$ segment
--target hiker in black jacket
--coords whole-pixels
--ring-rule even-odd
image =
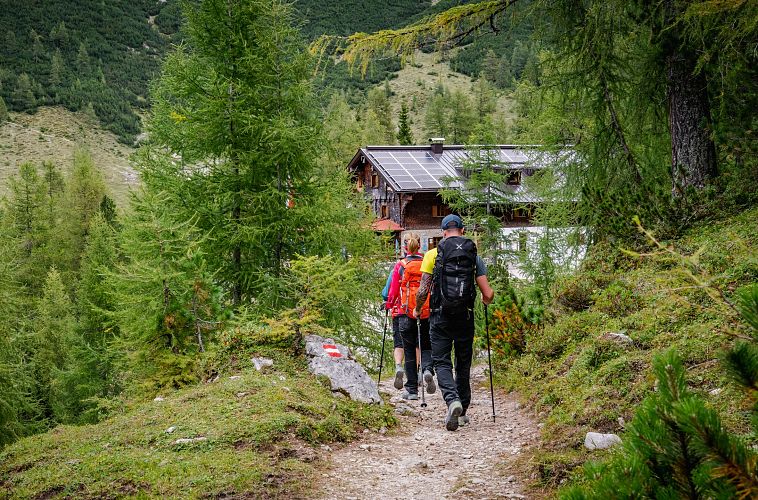
[[[471,401],[470,372],[473,355],[474,323],[474,306],[477,286],[480,290],[484,304],[490,304],[494,297],[494,292],[488,283],[485,264],[477,254],[476,246],[472,240],[463,237],[464,227],[462,220],[456,215],[447,215],[442,222],[443,238],[436,248],[426,252],[421,266],[422,278],[417,295],[416,304],[424,304],[431,290],[430,334],[434,367],[437,373],[437,381],[448,408],[445,422],[447,430],[455,431],[460,424],[468,423],[466,412]],[[455,378],[451,356],[453,345],[455,349]]]

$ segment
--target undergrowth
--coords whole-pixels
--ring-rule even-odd
[[[733,342],[734,317],[715,303],[703,287],[696,286],[674,259],[642,258],[625,253],[617,246],[605,243],[593,246],[579,272],[556,283],[542,328],[527,334],[523,354],[500,358],[499,383],[509,389],[518,390],[543,423],[541,444],[530,459],[535,486],[551,489],[578,477],[577,468],[590,459],[602,458],[603,451],[588,452],[582,445],[587,431],[623,433],[643,399],[654,391],[655,377],[651,369],[653,358],[673,348],[684,362],[689,390],[705,399],[718,413],[727,429],[739,435],[749,435],[749,400],[730,381],[718,361],[722,351]],[[730,219],[694,227],[678,240],[667,242],[683,255],[697,255],[698,265],[713,287],[721,289],[728,298],[740,287],[758,281],[758,209],[750,209]],[[608,334],[622,334],[631,338],[631,342],[620,341],[618,336]]]

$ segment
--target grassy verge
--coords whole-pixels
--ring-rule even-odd
[[[59,427],[47,433],[22,440],[0,452],[0,497],[21,498],[111,498],[127,496],[182,498],[239,496],[248,498],[297,497],[307,492],[320,458],[320,444],[348,440],[364,428],[376,430],[394,423],[392,413],[385,407],[365,405],[332,395],[326,384],[305,372],[302,362],[277,356],[273,371],[262,373],[248,368],[222,375],[216,381],[164,394],[163,400],[142,402],[96,425]]]
[[[541,445],[528,460],[535,487],[552,489],[572,479],[574,470],[587,460],[603,458],[604,451],[588,452],[582,445],[587,431],[619,433],[623,439],[624,425],[633,417],[636,406],[653,390],[655,380],[650,370],[653,356],[674,347],[686,361],[690,387],[705,397],[722,415],[727,427],[739,433],[748,432],[748,403],[738,389],[730,385],[718,361],[720,351],[732,341],[727,333],[733,326],[729,312],[717,306],[701,288],[697,288],[673,260],[659,257],[632,258],[611,245],[598,245],[591,251],[580,272],[557,285],[546,325],[528,338],[524,355],[505,361],[499,383],[509,389],[518,390],[543,423]],[[758,280],[758,209],[751,209],[731,219],[695,228],[678,241],[669,242],[681,253],[690,255],[700,251],[699,265],[712,282],[729,295],[739,287]],[[624,333],[634,341],[629,345],[614,340],[608,333]]]

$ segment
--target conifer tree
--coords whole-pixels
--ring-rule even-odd
[[[96,166],[89,152],[83,149],[79,149],[74,152],[73,169],[65,187],[61,211],[62,220],[58,259],[62,268],[60,272],[71,273],[78,269],[79,261],[84,249],[91,219],[96,215],[105,194],[105,185],[102,174]]]
[[[45,258],[45,250],[49,240],[50,232],[44,184],[38,173],[37,169],[32,163],[25,163],[20,166],[19,174],[10,179],[10,196],[6,201],[6,216],[10,224],[9,237],[18,253],[19,271],[17,278],[20,284],[26,288],[28,292],[33,294],[40,289],[47,271],[47,262]]]
[[[284,260],[309,248],[311,226],[306,213],[313,196],[313,178],[318,130],[310,86],[310,61],[297,33],[292,27],[292,8],[275,0],[258,0],[243,2],[205,0],[196,5],[187,3],[189,44],[166,59],[162,76],[155,89],[153,114],[150,126],[152,151],[141,156],[143,177],[151,188],[176,193],[170,201],[184,221],[196,220],[197,225],[210,236],[204,244],[213,269],[218,271],[217,279],[229,291],[234,304],[252,299],[277,301],[277,289],[271,282],[282,274]],[[179,161],[155,160],[161,156],[168,159],[177,154]]]
[[[94,422],[98,419],[96,402],[98,398],[114,397],[121,389],[116,368],[117,354],[112,347],[118,331],[109,318],[113,307],[107,276],[114,270],[117,258],[114,233],[102,214],[98,213],[92,218],[86,246],[82,259],[79,281],[77,285],[77,304],[78,320],[75,331],[66,339],[70,352],[69,359],[56,378],[57,387],[60,394],[57,404],[59,418],[65,422],[74,423]]]
[[[60,22],[53,27],[50,33],[50,38],[55,44],[58,49],[65,48],[69,41],[69,34],[68,30],[65,25],[65,22],[61,20]]]
[[[415,144],[410,126],[410,118],[408,113],[408,109],[404,101],[401,106],[401,109],[399,117],[399,122],[397,138],[398,143],[402,145],[410,145]]]
[[[56,224],[56,211],[59,207],[61,195],[63,195],[65,184],[63,176],[58,167],[51,161],[43,161],[42,165],[43,175],[43,180],[45,188],[45,194],[48,216],[48,222],[51,228]]]
[[[396,140],[394,122],[393,124],[391,107],[387,93],[388,85],[384,89],[378,88],[371,89],[368,94],[368,106],[370,110],[374,112],[379,121],[383,135],[383,143],[388,144],[395,144]]]
[[[5,102],[3,98],[0,96],[0,126],[4,123],[9,120],[9,115],[7,107]]]
[[[201,248],[203,241],[195,220],[183,221],[177,220],[168,193],[152,193],[148,190],[139,194],[133,201],[131,214],[127,217],[119,239],[124,258],[108,276],[108,296],[95,299],[119,305],[108,315],[120,332],[115,341],[121,356],[114,361],[127,382],[129,391],[154,391],[165,386],[178,387],[197,380],[196,365],[198,361],[197,355],[213,330],[220,327],[218,320],[220,298],[207,267],[205,256]],[[95,308],[86,320],[101,325],[100,309]],[[88,295],[99,295],[99,291],[90,289]]]
[[[65,66],[62,55],[60,49],[56,49],[51,59],[49,83],[54,89],[58,87],[62,84],[64,71],[65,71]]]
[[[45,55],[45,49],[40,36],[33,28],[29,34],[31,45],[32,54],[35,64],[38,64]]]
[[[473,86],[472,90],[474,95],[475,105],[475,115],[479,120],[483,120],[495,111],[496,108],[497,98],[491,84],[485,79],[485,78],[480,77]]]
[[[82,41],[79,45],[76,58],[76,67],[78,71],[79,75],[88,75],[90,71],[90,58],[85,44]]]
[[[52,422],[65,421],[69,416],[65,409],[68,402],[68,396],[58,377],[63,369],[70,361],[70,348],[76,326],[73,305],[66,291],[60,273],[53,267],[47,275],[43,288],[43,295],[37,307],[32,344],[31,367],[37,386],[36,394],[43,408],[43,415]]]
[[[449,112],[447,104],[446,93],[439,93],[435,92],[429,100],[426,107],[425,116],[425,129],[429,137],[445,137],[449,135],[450,128],[449,119]]]
[[[33,82],[27,73],[22,73],[17,80],[16,87],[12,95],[14,108],[20,110],[33,110],[36,106],[36,101],[33,90]]]
[[[449,129],[450,139],[453,144],[463,144],[467,142],[476,122],[476,118],[469,97],[460,90],[456,90],[449,95],[447,106],[449,110]]]
[[[502,224],[494,208],[511,205],[513,201],[507,191],[500,188],[507,183],[509,174],[500,158],[500,150],[491,145],[492,134],[478,138],[483,145],[475,145],[468,148],[469,159],[461,163],[460,168],[464,173],[465,180],[462,189],[448,188],[441,191],[441,196],[454,212],[460,213],[477,238],[479,247],[487,250],[495,263],[492,270],[494,275],[501,273],[507,273],[507,269],[500,269],[496,265],[503,262],[502,239]],[[449,183],[455,179],[447,179]]]
[[[19,348],[17,340],[23,320],[24,302],[21,285],[16,278],[19,273],[16,253],[9,242],[13,240],[13,231],[3,210],[0,210],[0,246],[0,329],[3,333],[0,337],[0,447],[13,441],[26,433],[30,426],[28,421],[35,413],[33,403],[30,399],[32,382],[23,362],[24,357]]]

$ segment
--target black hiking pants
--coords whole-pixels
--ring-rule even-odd
[[[437,381],[445,401],[448,405],[456,399],[461,401],[464,415],[469,406],[471,399],[470,374],[473,354],[474,326],[474,316],[473,311],[468,311],[455,315],[450,315],[437,311],[431,313],[430,322],[430,336],[434,366],[437,373]],[[453,376],[453,366],[451,354],[454,347],[455,353],[455,376]]]
[[[399,317],[399,323],[400,331],[402,336],[405,362],[405,370],[407,381],[404,388],[411,394],[418,394],[418,378],[416,354],[416,349],[418,346],[418,329],[417,320],[404,315]],[[428,319],[421,319],[421,372],[428,370],[433,372],[432,355],[429,333],[430,324]]]

